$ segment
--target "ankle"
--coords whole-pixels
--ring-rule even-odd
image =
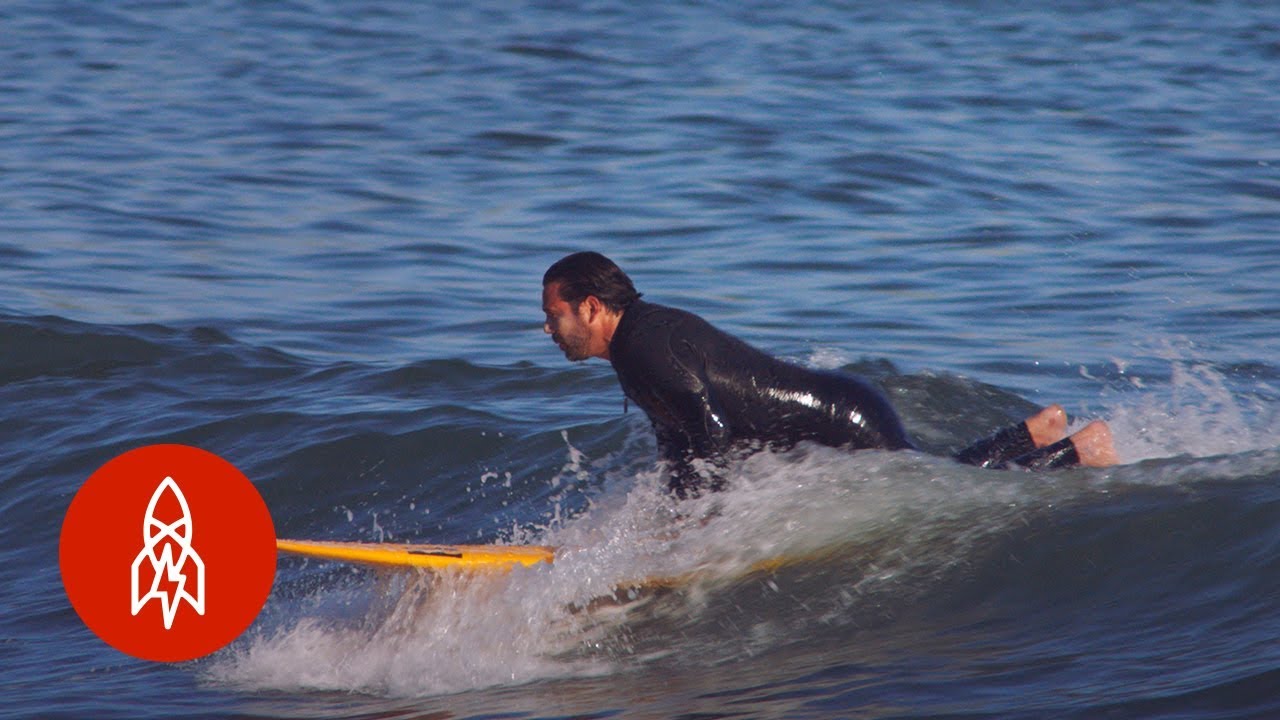
[[[1044,408],[1024,421],[1034,444],[1038,448],[1050,445],[1065,437],[1068,420],[1065,410],[1057,403]]]
[[[1098,420],[1090,423],[1071,437],[1071,441],[1075,448],[1080,460],[1080,465],[1092,467],[1106,467],[1118,464],[1119,458],[1114,447],[1114,442],[1109,427],[1105,422]]]

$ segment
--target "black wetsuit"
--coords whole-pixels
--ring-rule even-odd
[[[785,449],[803,441],[854,449],[914,449],[898,416],[885,395],[867,381],[847,374],[803,368],[777,359],[716,328],[692,313],[638,300],[624,312],[609,346],[611,360],[625,395],[643,409],[653,424],[662,457],[671,465],[670,489],[682,498],[704,486],[717,490],[722,482],[713,467],[700,474],[693,461],[701,459],[720,466],[734,451],[760,448]],[[983,466],[1002,466],[1012,461],[1031,466],[1070,464],[1075,451],[1058,448],[1036,452],[1024,425],[1004,430],[955,456],[963,462]]]

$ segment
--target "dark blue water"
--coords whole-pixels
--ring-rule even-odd
[[[461,717],[1280,718],[1280,202],[1280,11],[1273,3],[901,3],[343,2],[10,2],[0,8],[0,648],[0,714],[16,717]],[[1043,475],[976,471],[926,456],[805,450],[745,462],[707,526],[683,527],[659,489],[652,436],[603,363],[569,365],[540,331],[539,279],[547,264],[575,249],[597,249],[617,259],[651,300],[691,309],[768,351],[805,364],[858,371],[884,384],[922,445],[943,452],[1049,401],[1112,424],[1124,465]],[[260,621],[225,652],[191,664],[148,664],[111,650],[80,624],[56,570],[58,527],[75,490],[102,463],[124,450],[155,442],[186,442],[222,454],[256,482],[283,537],[440,542],[541,541],[577,549],[550,566],[487,582],[434,582],[285,559]],[[700,578],[677,590],[593,607],[621,581],[696,571]],[[827,551],[826,557],[771,572],[742,574],[762,558]]]

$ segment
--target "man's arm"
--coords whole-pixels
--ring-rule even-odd
[[[732,429],[718,401],[714,386],[708,381],[705,357],[706,343],[717,339],[696,316],[666,308],[649,307],[641,320],[625,329],[624,341],[615,345],[611,361],[627,396],[645,410],[655,430],[661,455],[671,470],[671,490],[681,497],[706,487],[717,487],[722,483],[698,470],[722,467],[733,438]]]
[[[663,399],[673,421],[662,428],[655,421],[655,429],[660,449],[671,470],[670,488],[681,498],[704,489],[716,491],[724,487],[723,473],[732,441],[732,431],[706,377],[705,365],[695,346],[685,340],[673,339],[668,345],[672,374],[662,386],[666,391]]]

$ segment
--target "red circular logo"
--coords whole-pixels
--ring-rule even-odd
[[[230,463],[211,453],[187,445],[150,445],[116,456],[93,474],[78,491],[65,516],[60,538],[60,565],[64,587],[75,610],[89,628],[110,645],[135,657],[156,661],[182,661],[204,656],[224,647],[250,626],[264,605],[274,579],[276,562],[275,531],[268,509],[253,484]]]

